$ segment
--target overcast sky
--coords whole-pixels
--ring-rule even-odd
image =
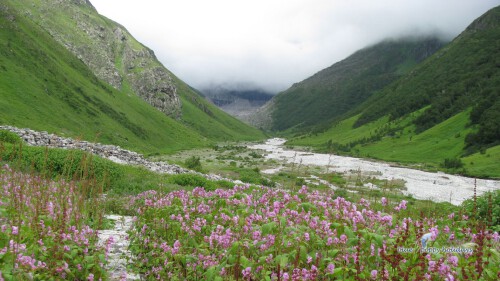
[[[396,38],[409,35],[423,35],[438,33],[450,39],[456,36],[472,21],[491,8],[500,4],[499,0],[271,0],[90,0],[99,13],[125,26],[134,37],[153,50],[160,61],[170,70],[193,87],[201,89],[211,84],[251,84],[274,92],[283,90],[342,59],[359,49],[387,38]]]

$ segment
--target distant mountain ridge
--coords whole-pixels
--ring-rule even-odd
[[[275,96],[271,105],[266,107],[267,113],[260,111],[255,115],[259,115],[254,122],[258,126],[273,130],[281,131],[293,128],[299,131],[306,130],[319,125],[326,125],[346,113],[355,108],[376,92],[401,77],[413,67],[442,47],[444,43],[436,38],[431,37],[427,38],[410,38],[395,40],[388,40],[361,50],[304,80]],[[257,120],[261,116],[270,116],[272,120]]]
[[[255,111],[271,99],[274,95],[261,89],[255,88],[240,88],[222,85],[217,86],[214,86],[205,88],[200,91],[206,98],[226,112],[243,121],[248,122],[248,116],[252,115]]]

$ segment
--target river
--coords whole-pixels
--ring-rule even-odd
[[[273,159],[289,163],[295,163],[303,165],[314,165],[324,167],[330,166],[329,171],[333,171],[343,173],[360,170],[364,173],[369,173],[380,179],[403,179],[406,183],[406,194],[411,194],[414,198],[421,199],[428,199],[437,202],[446,201],[458,206],[465,200],[472,197],[474,193],[474,183],[475,179],[461,176],[448,174],[441,172],[428,172],[409,168],[395,167],[386,163],[350,157],[316,153],[312,153],[287,149],[283,146],[286,141],[285,139],[275,138],[268,140],[263,144],[250,145],[249,148],[263,150],[267,152],[266,159]],[[476,188],[477,196],[487,191],[496,190],[500,189],[500,181],[494,180],[476,179]],[[267,170],[268,173],[278,172],[279,168]]]

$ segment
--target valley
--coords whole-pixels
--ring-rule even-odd
[[[438,33],[387,36],[362,48],[284,89],[283,76],[292,76],[314,60],[299,63],[290,57],[314,53],[316,43],[299,42],[289,33],[284,44],[274,45],[280,54],[265,54],[265,71],[253,67],[262,61],[259,52],[240,51],[259,40],[249,40],[226,52],[230,59],[196,66],[204,75],[198,88],[187,83],[164,65],[180,66],[173,49],[154,51],[137,40],[124,26],[104,16],[87,0],[7,0],[0,2],[0,281],[37,280],[202,280],[218,281],[251,280],[499,280],[500,260],[500,6],[489,9],[451,39]],[[225,44],[185,59],[188,66],[201,57],[209,57],[231,45],[238,36],[213,37],[209,31],[203,41],[181,48],[186,52],[214,41]],[[196,16],[186,16],[161,31],[183,30]],[[287,69],[276,75],[273,63],[282,54],[291,59]],[[155,38],[175,43],[180,37],[157,34]],[[249,82],[255,76],[267,81],[267,85]],[[248,56],[241,66],[233,65],[242,55]],[[216,76],[234,69],[224,80]],[[173,18],[178,11],[168,6],[168,12]],[[242,78],[237,70],[242,67],[248,77]]]

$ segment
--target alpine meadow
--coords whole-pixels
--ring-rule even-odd
[[[35,280],[211,280],[215,281],[368,280],[500,280],[500,9],[494,1],[399,1],[368,3],[337,1],[258,1],[1,0],[0,5],[0,281]]]

